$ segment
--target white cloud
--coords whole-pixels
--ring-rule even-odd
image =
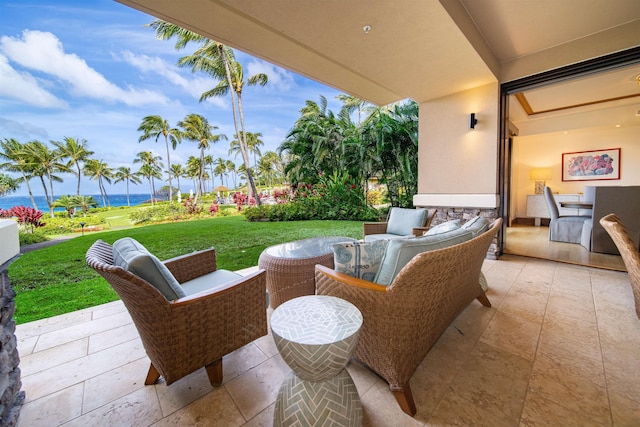
[[[254,59],[247,64],[248,77],[260,73],[265,73],[268,77],[268,84],[266,87],[273,89],[284,91],[290,90],[294,85],[294,78],[293,74],[279,67],[264,61]]]
[[[70,85],[72,93],[78,96],[114,102],[121,102],[127,105],[135,106],[168,102],[166,97],[159,93],[147,90],[138,90],[130,87],[123,89],[110,82],[101,74],[89,66],[86,61],[75,54],[65,53],[61,42],[54,34],[47,32],[24,30],[21,39],[5,36],[0,39],[0,48],[7,57],[24,67],[45,73],[56,77]]]
[[[0,117],[0,134],[7,137],[11,137],[19,139],[30,139],[34,137],[39,138],[47,139],[49,136],[48,132],[44,129],[27,122],[20,122],[2,117]]]
[[[21,101],[26,104],[38,107],[49,108],[66,108],[67,104],[62,100],[59,99],[54,95],[41,87],[36,79],[28,73],[24,72],[19,72],[11,67],[6,56],[0,55],[0,81],[3,81],[0,85],[0,96],[4,96]]]
[[[172,84],[182,89],[197,100],[199,99],[202,93],[211,89],[215,86],[216,82],[211,78],[201,78],[187,79],[179,74],[177,66],[170,64],[162,58],[144,55],[137,55],[128,50],[122,53],[122,59],[139,70],[144,73],[153,73],[165,78]],[[229,106],[227,98],[213,97],[215,98],[209,98],[206,102],[219,107],[227,109]]]

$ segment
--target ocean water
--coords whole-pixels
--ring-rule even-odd
[[[15,206],[19,206],[34,207],[29,196],[15,196],[11,195],[9,196],[0,197],[0,209],[9,209]],[[127,206],[127,198],[126,194],[109,194],[109,203],[111,207]],[[129,195],[131,206],[137,205],[141,203],[148,202],[150,198],[148,193],[146,194],[131,194]],[[44,212],[48,211],[48,205],[44,196],[34,196],[35,201],[38,209]],[[102,199],[99,194],[94,194],[92,195],[99,207],[103,207]],[[65,209],[62,208],[56,208],[56,211]],[[57,194],[55,198],[59,198]]]

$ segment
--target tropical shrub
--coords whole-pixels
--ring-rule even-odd
[[[46,225],[41,229],[43,234],[50,235],[68,234],[83,231],[87,232],[92,231],[101,231],[109,228],[104,219],[96,216],[91,215],[84,217],[77,217],[69,218],[65,216],[59,216],[57,215],[53,218],[49,218]],[[84,227],[80,224],[84,223]]]
[[[200,206],[193,204],[190,200],[189,202],[185,201],[184,205],[172,204],[160,204],[137,209],[134,210],[130,213],[129,218],[135,225],[157,222],[175,221],[189,217],[199,213],[203,210]]]
[[[30,232],[27,233],[19,230],[19,242],[20,246],[23,246],[48,241],[49,239],[47,236],[38,231]]]
[[[47,223],[42,222],[41,220],[43,212],[30,207],[20,206],[15,206],[10,209],[11,216],[15,218],[16,220],[23,228],[33,232],[35,228],[42,227]]]

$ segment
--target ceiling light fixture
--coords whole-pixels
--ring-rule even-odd
[[[365,25],[364,27],[363,25],[363,30],[365,34],[367,34],[371,31],[372,27],[369,25]],[[639,77],[640,79],[640,76]]]

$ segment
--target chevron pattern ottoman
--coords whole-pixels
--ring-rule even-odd
[[[270,324],[276,345],[281,355],[292,371],[282,384],[277,397],[273,426],[362,426],[362,406],[354,383],[348,372],[344,369],[356,347],[362,320],[361,312],[352,304],[336,297],[312,295],[295,298],[282,304],[273,312]]]

